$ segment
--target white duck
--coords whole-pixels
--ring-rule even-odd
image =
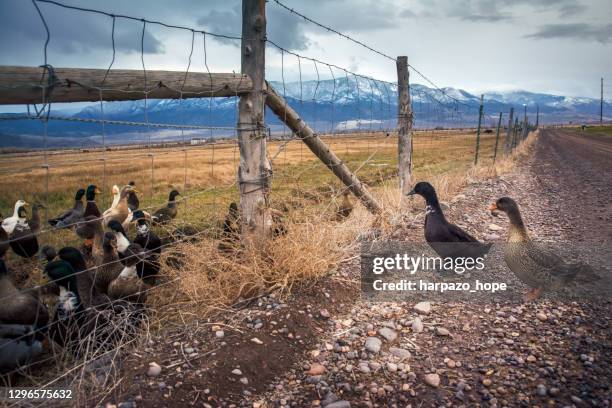
[[[19,200],[15,203],[13,216],[7,218],[2,221],[2,227],[6,232],[10,236],[18,225],[22,227],[27,227],[27,218],[19,216],[19,208],[24,207],[29,204],[23,200]]]

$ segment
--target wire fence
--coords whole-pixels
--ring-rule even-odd
[[[13,205],[19,199],[44,204],[40,230],[32,231],[41,245],[78,245],[80,241],[70,228],[60,230],[48,226],[48,221],[73,205],[75,191],[96,184],[103,192],[97,199],[101,211],[111,206],[113,185],[121,187],[132,181],[139,191],[140,209],[151,212],[167,205],[170,190],[179,189],[179,214],[170,226],[156,231],[168,237],[162,248],[166,249],[197,238],[219,239],[229,204],[238,200],[237,178],[240,156],[238,117],[239,94],[226,98],[213,98],[212,74],[215,70],[214,61],[210,60],[207,41],[212,38],[240,45],[241,37],[217,33],[47,0],[31,0],[45,30],[43,51],[40,104],[25,107],[25,113],[0,115],[0,126],[10,135],[27,125],[28,135],[22,140],[38,148],[6,149],[0,158],[2,192],[0,204],[6,219],[13,211]],[[280,59],[280,77],[267,81],[361,180],[372,187],[397,178],[397,82],[379,79],[315,57],[301,54],[280,45],[277,39],[265,39],[271,60]],[[424,174],[448,172],[477,164],[488,164],[518,145],[525,137],[529,122],[500,122],[500,113],[477,101],[466,99],[438,86],[411,65],[410,69],[434,87],[411,85],[411,104],[414,117],[413,146],[413,167]],[[110,57],[102,83],[93,89],[99,97],[99,103],[92,104],[78,115],[69,115],[53,108],[53,63],[48,56],[54,33],[45,13],[48,6],[108,18]],[[286,213],[291,210],[284,204],[315,196],[327,210],[346,189],[284,124],[286,118],[275,118],[269,111],[265,119],[268,138],[268,155],[274,170],[272,205]],[[146,52],[147,31],[152,25],[183,32],[189,36],[182,86],[174,89],[178,96],[175,100],[157,100],[149,97],[155,88],[148,75]],[[117,63],[117,24],[120,20],[139,25],[139,54],[144,87],[128,91],[141,94],[141,102],[105,102],[105,95],[111,91],[128,92],[110,87],[106,80]],[[275,0],[274,4],[304,20],[356,44],[394,64],[396,59],[331,27],[321,24]],[[197,95],[183,91],[189,74],[197,70],[210,76],[211,90]],[[37,258],[19,263],[13,256],[8,266],[19,268],[26,266],[39,274],[47,262]],[[104,266],[99,264],[77,272],[78,275],[92,273]],[[133,113],[127,117],[118,114],[119,108],[127,106]],[[150,291],[173,284],[173,280],[146,289]],[[86,306],[80,313],[85,314],[101,306]],[[194,59],[195,49],[204,57],[199,62]],[[43,287],[53,283],[30,279]],[[8,237],[4,244],[13,243],[20,238]],[[188,235],[183,232],[188,225],[194,229]],[[22,372],[29,367],[19,366],[14,372]],[[329,211],[321,211],[321,219],[329,216]],[[78,227],[82,220],[66,227]],[[75,140],[81,140],[79,147],[74,147]],[[13,340],[23,340],[29,333]],[[80,362],[67,371],[82,366]]]

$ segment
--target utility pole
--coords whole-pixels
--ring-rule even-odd
[[[511,107],[509,116],[508,127],[506,135],[504,150],[504,154],[507,155],[510,153],[512,147],[511,143],[512,141],[511,136],[513,131],[514,115],[514,109],[515,108]]]
[[[477,134],[476,145],[475,156],[474,165],[476,165],[478,161],[479,148],[480,142],[481,127],[483,115],[483,100],[484,96],[482,93],[481,95],[478,122]]]
[[[495,163],[496,159],[499,141],[500,130],[502,119],[503,112],[500,112],[497,126],[496,137],[494,154],[493,159],[493,163]]]
[[[600,125],[603,125],[603,82],[604,80],[602,76],[601,81],[601,87],[600,106]]]

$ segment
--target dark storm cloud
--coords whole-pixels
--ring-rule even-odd
[[[557,39],[561,38],[579,40],[584,40],[595,41],[606,44],[612,40],[612,24],[597,26],[592,24],[580,23],[569,23],[567,24],[551,24],[545,25],[536,32],[525,36],[526,38],[543,39]]]
[[[63,9],[56,6],[38,3],[50,31],[50,40],[49,47],[53,47],[63,54],[81,54],[94,53],[99,50],[111,48],[111,33],[112,21],[109,17]],[[13,55],[20,55],[26,48],[32,52],[42,52],[46,36],[42,21],[32,3],[28,1],[4,0],[0,2],[0,36],[2,40],[0,47],[1,60],[5,61]],[[115,30],[115,46],[118,51],[128,52],[141,52],[142,22],[117,19]],[[162,42],[147,29],[144,38],[144,53],[160,53],[164,51]]]
[[[495,22],[512,20],[517,17],[515,9],[518,6],[524,6],[532,8],[536,11],[551,11],[555,12],[562,17],[573,16],[581,13],[585,11],[586,7],[577,0],[510,0],[503,2],[492,0],[420,0],[420,6],[421,12],[414,14],[424,17],[431,16],[433,10],[437,10],[439,15],[446,17],[455,18],[465,21],[472,22]]]

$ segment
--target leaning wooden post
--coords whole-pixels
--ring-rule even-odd
[[[271,219],[268,209],[268,202],[269,184],[272,172],[271,166],[267,158],[266,135],[264,115],[265,109],[265,100],[263,87],[265,79],[265,53],[266,29],[265,0],[242,0],[242,9],[241,72],[251,78],[253,86],[252,91],[241,96],[239,104],[238,133],[238,139],[240,154],[240,162],[238,170],[238,179],[240,194],[240,207],[243,243],[252,243],[256,241],[263,241],[271,227]]]
[[[501,112],[500,111],[496,134],[495,148],[493,158],[493,163],[495,163],[496,159],[499,141],[500,130],[502,118],[503,113]]]
[[[517,144],[518,129],[519,125],[518,116],[515,120],[513,131],[513,141],[512,146],[513,150],[516,148]]]
[[[296,111],[267,83],[267,96],[265,100],[267,106],[274,112],[276,116],[288,126],[309,148],[343,183],[364,205],[371,213],[376,214],[382,212],[382,208],[370,194],[362,183],[338,157],[300,117]]]
[[[400,190],[401,196],[404,198],[411,188],[412,142],[412,137],[411,132],[413,124],[413,114],[410,103],[409,80],[409,74],[407,56],[399,56],[396,60],[398,81],[398,163]]]
[[[512,146],[511,145],[511,137],[513,130],[513,124],[514,108],[512,108],[511,107],[509,116],[508,127],[506,135],[504,150],[504,154],[507,156],[510,152]]]
[[[480,140],[481,128],[483,113],[483,99],[484,95],[482,93],[481,97],[479,110],[478,125],[477,132],[476,145],[475,154],[474,165],[476,165],[478,161],[479,150]]]

